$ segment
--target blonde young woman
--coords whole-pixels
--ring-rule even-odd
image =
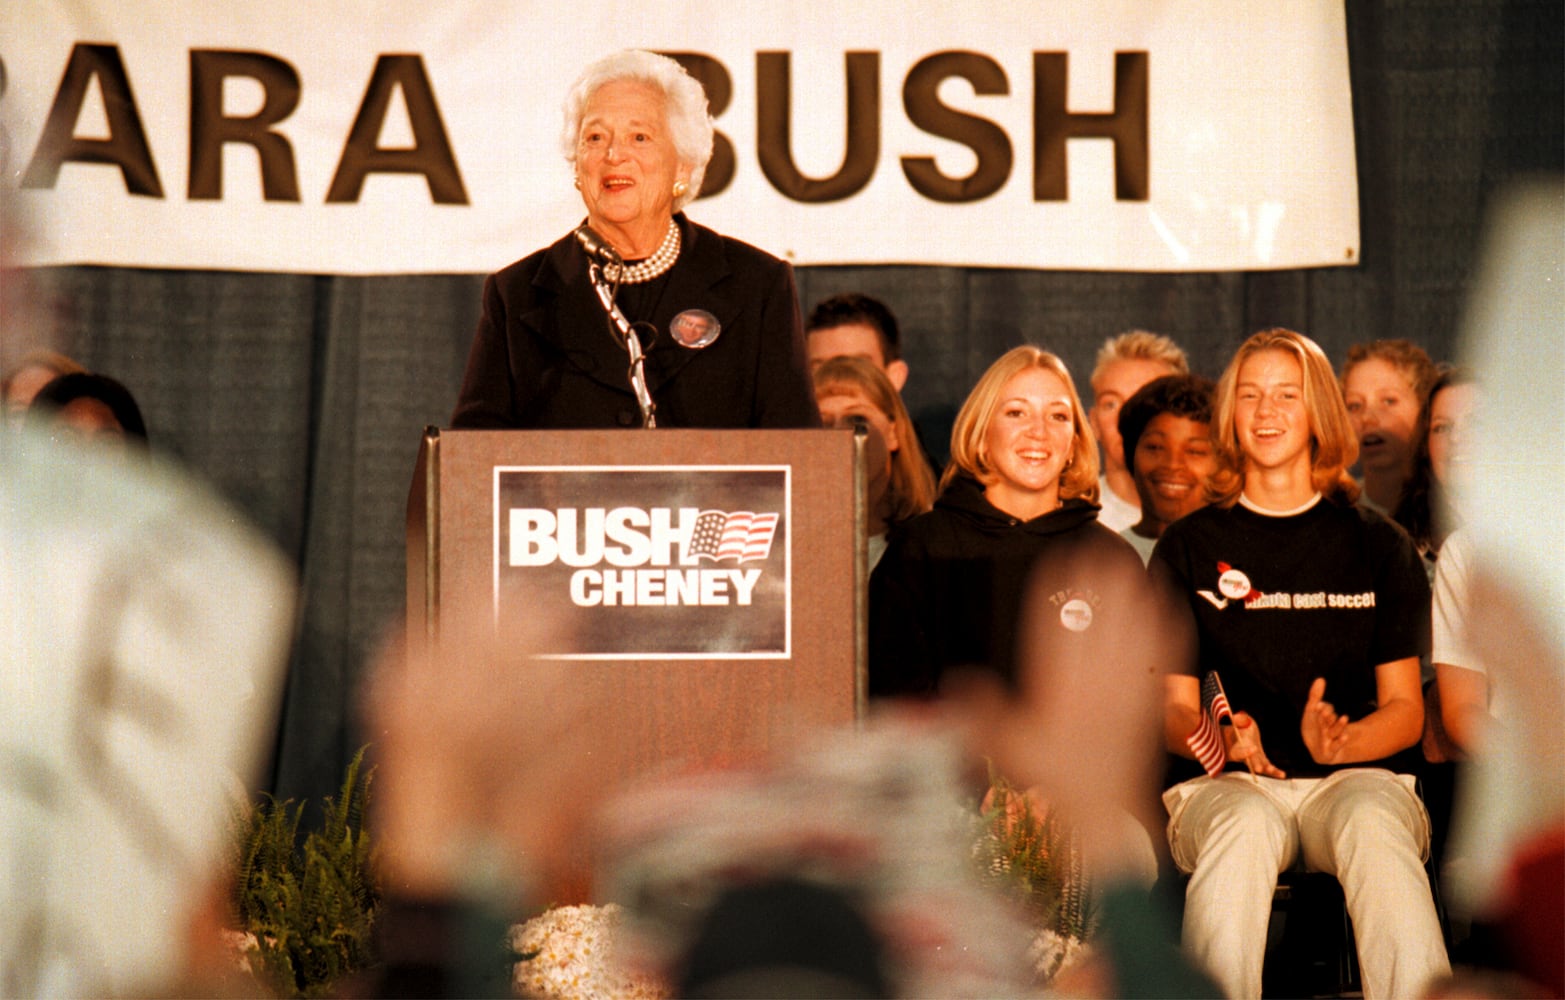
[[[1104,587],[1094,573],[1139,568],[1140,560],[1128,543],[1097,522],[1098,448],[1071,377],[1059,357],[1026,345],[1007,352],[985,372],[957,414],[951,438],[951,456],[934,509],[896,529],[870,583],[870,695],[934,697],[952,673],[975,668],[1014,684],[1016,631],[1025,623],[1034,634],[1080,644],[1093,641],[1124,609],[1103,602]],[[1044,596],[1024,610],[1035,617],[1024,623],[1021,597],[1031,578]]]
[[[930,510],[935,496],[935,480],[920,452],[910,417],[900,396],[886,374],[872,362],[863,358],[840,356],[822,362],[813,372],[816,400],[826,427],[849,426],[856,418],[864,420],[872,430],[871,454],[885,458],[868,471],[869,506],[867,532],[869,537],[869,565],[873,570],[884,552],[889,528]]]
[[[1223,732],[1227,770],[1181,783],[1164,794],[1172,859],[1190,877],[1184,919],[1184,945],[1232,998],[1259,997],[1271,899],[1279,872],[1296,864],[1337,875],[1354,925],[1366,997],[1419,996],[1431,979],[1450,970],[1424,866],[1430,824],[1411,777],[1424,718],[1418,657],[1428,649],[1429,589],[1419,557],[1405,533],[1380,514],[1354,504],[1358,489],[1345,472],[1357,455],[1357,442],[1328,361],[1315,342],[1291,330],[1273,329],[1255,334],[1242,345],[1218,384],[1213,434],[1223,464],[1213,481],[1214,503],[1169,525],[1154,550],[1150,568],[1185,610],[1196,641],[1196,661],[1169,678],[1165,733],[1169,749],[1186,756],[1201,715],[1201,677],[1217,671],[1235,715]]]

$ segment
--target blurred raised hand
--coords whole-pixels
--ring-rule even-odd
[[[495,624],[486,593],[444,602],[446,608],[466,609],[443,615],[437,641],[424,636],[400,637],[388,644],[373,672],[365,700],[366,727],[377,765],[375,812],[387,888],[409,896],[443,898],[460,886],[480,851],[485,861],[505,864],[518,878],[553,886],[571,864],[589,815],[615,786],[600,746],[612,736],[582,689],[573,683],[573,662],[534,657],[543,636],[570,628],[569,622],[542,619]]]

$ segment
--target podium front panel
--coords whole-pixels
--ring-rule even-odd
[[[575,627],[538,653],[569,660],[596,703],[617,720],[618,746],[606,749],[628,772],[738,760],[777,745],[803,726],[852,722],[863,704],[862,609],[863,546],[855,436],[847,430],[761,431],[656,430],[652,431],[439,431],[425,437],[409,509],[409,625],[438,641],[444,601],[458,594],[482,594],[496,619],[563,612]]]

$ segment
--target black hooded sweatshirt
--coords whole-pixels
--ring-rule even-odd
[[[1141,577],[1140,558],[1126,541],[1097,521],[1098,506],[1083,499],[1069,499],[1052,512],[1025,522],[996,508],[984,497],[981,483],[961,475],[943,491],[931,511],[893,529],[886,552],[871,577],[869,595],[869,694],[873,697],[903,696],[932,697],[938,693],[942,677],[956,668],[991,670],[1014,688],[1018,679],[1014,641],[1025,614],[1049,616],[1044,623],[1077,643],[1101,628],[1120,610],[1103,608],[1103,574],[1111,570]]]

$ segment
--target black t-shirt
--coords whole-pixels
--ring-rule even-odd
[[[1255,717],[1268,759],[1293,777],[1320,776],[1341,768],[1315,763],[1303,741],[1299,726],[1313,679],[1326,678],[1325,700],[1352,720],[1361,719],[1377,708],[1376,666],[1429,651],[1430,591],[1418,554],[1404,530],[1383,516],[1359,507],[1323,499],[1304,512],[1286,517],[1267,516],[1241,506],[1203,508],[1170,525],[1153,551],[1152,574],[1173,587],[1195,620],[1199,663],[1180,665],[1189,674],[1217,670],[1232,708]],[[1404,752],[1386,760],[1341,766],[1380,766],[1406,772],[1416,765],[1416,756]]]

